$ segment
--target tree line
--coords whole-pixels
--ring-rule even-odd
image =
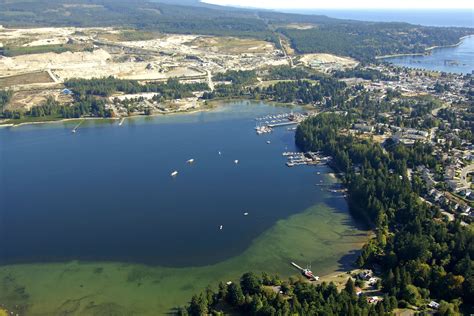
[[[300,30],[289,28],[279,28],[278,31],[290,38],[293,48],[300,53],[327,53],[352,57],[363,62],[374,62],[376,56],[396,54],[417,53],[425,53],[425,49],[432,46],[452,45],[458,43],[460,38],[473,32],[467,28],[446,28],[442,30],[431,27],[416,26],[405,23],[378,23],[341,21],[337,23],[326,23],[310,29]]]
[[[71,104],[61,104],[51,97],[41,104],[33,107],[28,111],[12,110],[5,110],[4,106],[11,98],[11,92],[5,91],[0,91],[0,117],[11,119],[21,119],[25,117],[77,118],[84,116],[103,117],[110,117],[114,114],[110,109],[106,109],[106,98],[117,92],[121,92],[129,94],[148,92],[156,92],[158,96],[152,99],[156,101],[160,101],[183,98],[193,96],[193,92],[210,89],[206,83],[191,83],[181,84],[177,78],[170,78],[165,82],[140,84],[138,81],[117,79],[113,77],[90,79],[70,79],[64,83],[66,87],[72,91],[73,101]]]
[[[149,92],[155,92],[167,99],[177,99],[192,96],[192,92],[206,90],[210,89],[206,83],[180,83],[179,79],[175,78],[170,78],[165,82],[152,82],[141,84],[137,81],[133,80],[119,79],[111,76],[106,78],[88,79],[72,79],[65,82],[65,86],[73,91],[75,99],[80,99],[87,96],[93,96],[108,97],[117,92],[122,92],[126,94],[133,94]]]
[[[309,77],[314,81],[307,80],[285,81],[278,82],[267,87],[248,87],[240,85],[229,85],[221,84],[215,86],[215,90],[211,92],[205,92],[202,99],[228,98],[231,97],[247,97],[251,99],[264,100],[286,103],[291,103],[295,102],[303,104],[307,104],[320,103],[328,107],[344,102],[346,84],[330,77],[313,75]]]
[[[337,78],[359,78],[367,80],[375,81],[379,80],[388,81],[398,81],[398,76],[391,76],[387,75],[376,69],[364,68],[359,66],[352,69],[341,70],[337,70],[333,72],[333,76]]]
[[[333,167],[344,173],[344,181],[348,187],[350,208],[354,216],[373,226],[377,236],[362,248],[362,252],[358,260],[360,266],[379,266],[383,272],[383,290],[394,297],[403,305],[407,304],[420,305],[423,300],[430,297],[451,302],[451,308],[454,312],[461,303],[472,304],[474,296],[473,255],[474,257],[473,233],[470,229],[462,226],[459,220],[449,221],[441,215],[439,208],[422,202],[414,192],[407,174],[407,165],[413,166],[424,163],[429,151],[415,152],[404,147],[388,146],[384,149],[379,145],[369,140],[363,140],[354,136],[341,134],[340,131],[349,128],[352,118],[333,114],[322,114],[303,123],[297,128],[296,139],[298,146],[307,151],[321,151],[333,157]]]
[[[221,282],[215,292],[210,286],[202,293],[192,297],[188,306],[177,310],[177,315],[185,315],[198,316],[211,314],[216,315],[225,315],[222,311],[223,306],[231,309],[236,312],[246,315],[260,315],[264,316],[281,315],[309,315],[322,316],[330,315],[353,316],[357,315],[378,316],[383,316],[398,306],[397,299],[393,296],[385,295],[382,301],[376,304],[368,304],[365,294],[357,295],[354,282],[349,278],[343,290],[339,291],[334,283],[313,285],[302,279],[292,278],[288,281],[282,281],[277,276],[271,277],[264,273],[260,276],[250,272],[242,275],[238,283],[225,284]]]

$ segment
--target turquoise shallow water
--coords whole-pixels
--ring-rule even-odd
[[[75,123],[60,123],[0,129],[1,188],[0,193],[0,302],[26,311],[31,315],[54,315],[69,310],[71,315],[97,315],[112,312],[125,314],[152,315],[185,303],[191,295],[220,280],[236,279],[241,273],[252,270],[289,276],[295,272],[288,263],[293,260],[305,264],[311,263],[317,273],[322,274],[345,268],[352,262],[366,235],[350,217],[344,199],[324,192],[316,183],[333,181],[327,175],[327,167],[286,168],[282,151],[294,151],[294,132],[282,128],[269,135],[257,136],[254,131],[255,117],[273,113],[289,112],[290,108],[240,102],[208,112],[126,120],[123,126],[104,122],[84,122],[75,135],[70,132]],[[172,170],[179,170],[176,178],[169,177]],[[196,161],[191,166],[185,162],[192,157]]]

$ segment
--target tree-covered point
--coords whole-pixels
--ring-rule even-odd
[[[349,56],[361,61],[373,61],[376,56],[412,53],[425,53],[426,48],[434,46],[453,45],[459,42],[461,37],[473,33],[472,29],[466,28],[447,28],[441,29],[429,27],[416,26],[404,23],[341,22],[328,24],[305,30],[284,28],[278,30],[290,38],[293,47],[300,53],[329,53],[338,55]]]
[[[461,226],[459,219],[450,222],[441,215],[438,207],[421,202],[413,190],[412,185],[407,175],[407,165],[414,166],[426,162],[423,156],[431,153],[416,146],[411,149],[402,145],[382,147],[371,141],[358,138],[342,131],[350,126],[352,118],[334,114],[322,114],[302,123],[297,129],[296,142],[303,150],[322,151],[333,157],[333,167],[345,173],[344,181],[347,185],[349,194],[348,198],[350,209],[357,218],[362,219],[374,226],[376,237],[364,246],[358,262],[361,266],[376,265],[383,270],[383,288],[385,292],[396,297],[403,304],[422,305],[427,298],[434,298],[452,302],[454,311],[461,302],[468,304],[474,303],[474,278],[473,271],[474,243],[474,234],[471,229]]]
[[[209,286],[204,293],[192,297],[188,307],[177,310],[179,315],[201,316],[210,314],[215,315],[224,315],[222,309],[244,315],[309,315],[322,316],[330,315],[353,316],[357,315],[378,316],[385,315],[398,306],[396,298],[385,295],[382,302],[375,304],[367,304],[367,298],[364,294],[357,296],[354,283],[350,278],[341,292],[333,283],[313,285],[302,279],[292,279],[288,281],[282,281],[277,277],[270,277],[264,273],[261,277],[250,272],[242,275],[239,283],[225,284],[221,282],[217,291],[213,291]]]
[[[210,89],[206,83],[180,83],[178,79],[171,78],[163,83],[151,83],[141,84],[137,81],[131,80],[117,79],[113,77],[107,77],[109,78],[89,79],[72,79],[65,82],[65,86],[73,91],[76,99],[81,99],[86,96],[92,95],[96,96],[107,97],[117,92],[122,92],[127,94],[131,94],[149,92],[154,92],[159,93],[164,99],[177,99],[192,96],[192,92],[206,90]]]
[[[257,76],[256,71],[250,70],[229,70],[223,73],[218,73],[213,76],[213,80],[218,81],[229,81],[236,85],[248,85],[256,82],[257,80]]]

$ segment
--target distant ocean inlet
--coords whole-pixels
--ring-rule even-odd
[[[443,47],[432,49],[429,55],[412,55],[384,58],[384,60],[399,66],[419,69],[417,68],[451,73],[468,74],[473,73],[474,69],[474,36],[470,36],[461,40],[459,45],[452,47]]]
[[[454,9],[432,10],[423,10],[419,9],[415,10],[344,10],[315,9],[285,10],[285,12],[293,13],[310,14],[324,15],[335,18],[379,22],[404,22],[412,24],[430,26],[437,26],[474,27],[474,10],[470,9]]]
[[[474,36],[474,10],[470,9],[456,10],[346,10],[323,10],[310,9],[308,10],[285,10],[285,12],[324,15],[335,18],[379,22],[404,22],[414,24],[427,26],[450,27],[468,27],[473,29],[472,33]],[[384,58],[384,60],[399,66],[421,69],[463,74],[468,74],[474,72],[474,37],[470,36],[462,39],[459,44],[453,47],[443,47],[432,49],[429,55],[418,55],[396,56],[388,58]]]

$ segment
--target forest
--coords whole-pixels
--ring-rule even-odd
[[[232,84],[237,85],[248,85],[256,82],[257,78],[256,71],[231,70],[229,70],[224,73],[217,73],[217,74],[213,76],[213,80],[218,81],[230,81]]]
[[[4,110],[0,115],[0,117],[8,119],[21,119],[25,117],[54,119],[69,118],[79,118],[83,116],[104,117],[112,117],[112,112],[105,109],[105,101],[100,99],[89,96],[75,102],[71,105],[62,105],[60,104],[52,98],[48,98],[43,104],[36,106],[25,112],[23,111],[16,111]]]
[[[339,78],[360,78],[366,80],[377,81],[375,80],[390,81],[398,81],[398,77],[393,77],[383,73],[376,69],[365,68],[358,66],[358,67],[351,69],[342,70],[338,70],[333,72],[334,77]]]
[[[211,92],[205,92],[202,99],[228,98],[231,97],[244,97],[257,100],[265,100],[286,103],[314,104],[317,103],[329,107],[336,103],[343,102],[345,94],[344,93],[346,87],[345,83],[332,78],[321,75],[310,75],[308,80],[282,81],[272,84],[267,87],[246,87],[242,85],[230,85],[220,84],[215,86],[215,90]]]
[[[474,277],[472,267],[472,259],[474,255],[473,232],[468,228],[461,226],[459,220],[449,221],[441,215],[438,208],[422,202],[414,192],[406,170],[408,165],[415,166],[433,159],[429,150],[421,150],[418,145],[412,148],[401,145],[386,146],[385,149],[369,140],[364,140],[339,132],[349,127],[353,118],[334,114],[323,114],[304,122],[297,128],[296,143],[305,151],[321,151],[333,157],[333,168],[345,174],[343,180],[348,188],[350,209],[354,216],[363,220],[374,228],[377,236],[364,246],[358,261],[359,265],[365,267],[380,267],[383,272],[383,290],[388,294],[397,298],[399,306],[409,305],[421,305],[424,299],[432,298],[449,302],[455,311],[461,303],[472,304],[474,296]]]
[[[274,66],[269,69],[267,74],[264,76],[266,80],[299,80],[304,79],[310,76],[310,72],[303,68],[292,67],[288,66]]]
[[[80,99],[86,96],[92,96],[108,97],[117,92],[122,92],[126,94],[132,94],[148,92],[156,92],[166,99],[178,99],[192,96],[192,92],[205,90],[209,89],[208,85],[204,83],[188,83],[184,84],[180,83],[178,79],[174,78],[170,78],[165,82],[151,83],[141,84],[134,80],[119,79],[112,77],[106,77],[108,78],[88,79],[73,79],[69,80],[64,83],[66,87],[74,92],[74,96],[76,99]]]
[[[177,99],[193,96],[194,91],[208,90],[208,85],[204,83],[197,83],[181,84],[178,79],[171,78],[162,83],[148,83],[143,85],[133,80],[123,80],[112,77],[107,78],[89,79],[72,79],[65,82],[65,86],[73,92],[73,97],[74,101],[70,104],[60,104],[52,98],[48,98],[44,103],[33,107],[27,111],[16,111],[4,110],[3,105],[6,104],[11,96],[11,92],[4,91],[0,91],[0,117],[7,119],[21,119],[25,117],[44,118],[56,119],[63,118],[79,118],[83,116],[102,117],[111,117],[113,113],[105,108],[106,101],[104,98],[108,97],[117,92],[121,92],[129,94],[148,92],[155,92],[159,97],[158,101]]]
[[[419,53],[425,53],[425,49],[432,46],[452,45],[458,43],[461,37],[472,33],[472,29],[464,28],[446,28],[441,31],[432,27],[416,26],[404,23],[371,23],[367,22],[353,23],[333,23],[306,30],[299,30],[287,28],[281,28],[277,30],[290,38],[293,48],[300,53],[329,53],[344,56],[349,56],[363,62],[373,62],[377,56],[396,54]]]
[[[262,276],[249,272],[242,275],[238,283],[225,284],[221,282],[216,292],[209,286],[201,295],[194,295],[187,307],[178,309],[177,314],[196,316],[212,314],[213,315],[225,315],[220,311],[224,305],[235,311],[245,315],[319,315],[323,316],[330,315],[353,316],[357,315],[382,316],[399,306],[397,300],[394,296],[385,295],[382,302],[375,304],[369,304],[365,295],[356,295],[356,286],[350,278],[341,292],[333,283],[323,283],[315,286],[302,279],[293,278],[287,281],[282,281],[276,276],[271,277],[264,273]],[[443,306],[447,310],[450,306]]]

